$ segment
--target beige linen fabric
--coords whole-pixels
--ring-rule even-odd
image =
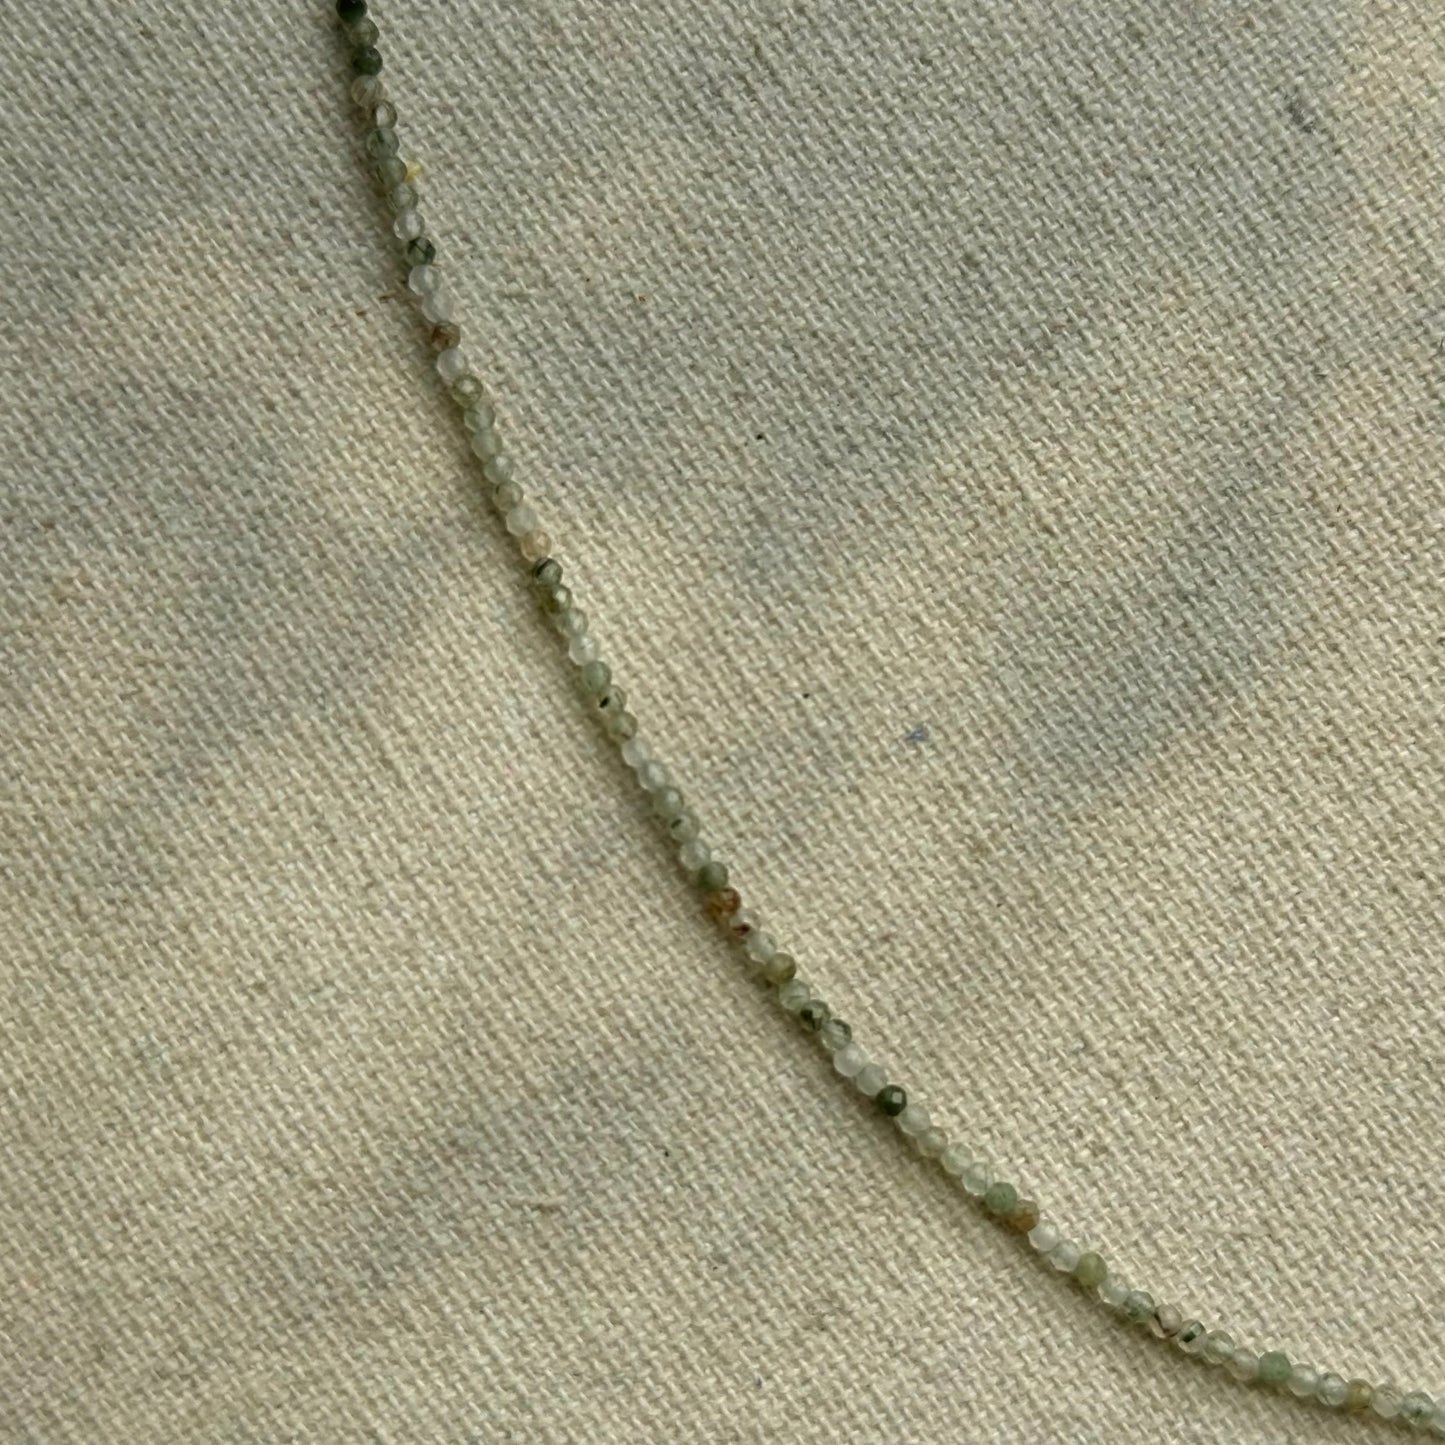
[[[452,290],[518,465],[647,735],[691,797],[741,889],[862,1041],[943,1123],[1134,1281],[1257,1347],[1445,1393],[1445,1010],[1442,1005],[1445,771],[1445,18],[1437,4],[992,4],[979,0],[501,0],[378,7],[389,82]],[[487,1442],[1336,1442],[1389,1434],[1246,1388],[1112,1322],[975,1213],[836,1078],[712,934],[618,757],[576,703],[568,666],[480,489],[367,182],[329,9],[142,0],[116,8],[8,6],[0,494],[3,503],[0,1115],[0,1442],[26,1442]]]

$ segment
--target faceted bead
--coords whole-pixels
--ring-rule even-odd
[[[615,714],[604,714],[603,721],[605,730],[610,737],[620,742],[633,737],[639,729],[637,717],[627,709]],[[680,860],[685,868],[693,869],[696,865],[690,863],[685,856],[680,855]],[[686,845],[689,846],[701,846],[706,853],[706,845]]]
[[[721,923],[736,912],[741,902],[740,896],[735,888],[725,887],[707,894],[704,899],[704,907],[711,918],[715,921]],[[645,788],[647,784],[642,772],[648,764],[638,764],[639,780]],[[665,773],[662,782],[666,782]]]
[[[651,801],[653,810],[666,821],[682,813],[686,807],[686,801],[680,790],[673,786],[669,785],[658,789],[652,794]]]
[[[522,504],[524,495],[519,485],[510,481],[494,488],[491,494],[492,503],[498,511],[505,515]]]
[[[375,170],[378,188],[387,199],[389,206],[397,189],[407,183],[407,168],[404,162],[394,156],[382,158],[375,163]],[[392,206],[392,210],[405,209]]]
[[[1349,1387],[1345,1379],[1337,1373],[1325,1372],[1320,1376],[1314,1397],[1322,1404],[1331,1408],[1340,1408],[1347,1398]]]
[[[364,17],[346,26],[346,38],[354,47],[363,47],[374,46],[380,37],[379,28],[369,19]]]
[[[1058,1244],[1060,1237],[1058,1228],[1050,1222],[1040,1221],[1030,1232],[1028,1237],[1031,1247],[1040,1254],[1047,1254]]]
[[[975,1160],[968,1163],[960,1172],[960,1183],[967,1193],[976,1197],[982,1197],[994,1181],[991,1169],[985,1162]]]
[[[1251,1383],[1257,1377],[1258,1365],[1258,1355],[1242,1346],[1234,1350],[1227,1365],[1228,1371],[1235,1379]]]
[[[1121,1309],[1131,1290],[1125,1282],[1111,1277],[1106,1279],[1097,1289],[1097,1296],[1106,1307],[1113,1309]]]
[[[389,188],[386,197],[387,204],[393,215],[415,207],[419,198],[415,187],[404,180]]]
[[[435,360],[436,370],[443,380],[449,383],[454,382],[468,371],[468,361],[461,347],[455,347],[438,354]]]
[[[1039,1205],[1031,1199],[1020,1198],[1013,1209],[1004,1219],[1005,1226],[1017,1234],[1028,1234],[1038,1222],[1040,1215]]]
[[[470,442],[473,453],[485,464],[501,454],[501,438],[495,430],[485,426],[472,432]]]
[[[717,860],[713,860],[700,870],[696,884],[706,892],[715,892],[727,887],[728,871],[725,864]]]
[[[511,457],[505,453],[501,453],[486,460],[483,465],[483,473],[491,482],[498,483],[510,479],[514,471],[514,463]]]
[[[1301,1398],[1313,1396],[1321,1374],[1314,1366],[1298,1363],[1293,1365],[1290,1377],[1285,1386],[1293,1394]]]
[[[435,260],[436,250],[434,243],[430,239],[423,237],[419,237],[409,242],[405,254],[409,266],[414,267],[428,265]]]
[[[594,696],[600,695],[607,686],[611,677],[611,669],[607,663],[599,660],[586,664],[580,669],[579,681],[584,693]]]
[[[887,1081],[886,1072],[882,1066],[870,1061],[854,1077],[854,1082],[859,1091],[867,1097],[876,1097],[885,1086]]]
[[[398,155],[399,139],[395,130],[389,127],[371,129],[364,138],[364,146],[369,157],[376,161]]]
[[[1188,1320],[1181,1328],[1174,1338],[1180,1349],[1188,1354],[1197,1355],[1202,1353],[1207,1333],[1206,1327],[1199,1320]]]
[[[469,433],[493,428],[496,420],[495,408],[480,398],[469,406],[463,416],[463,422]]]
[[[1066,1237],[1060,1239],[1048,1256],[1051,1264],[1062,1273],[1071,1274],[1076,1267],[1081,1254],[1079,1246],[1072,1240]]]
[[[961,1145],[952,1145],[944,1151],[940,1158],[940,1162],[945,1172],[951,1176],[958,1177],[970,1163],[968,1153]]]
[[[700,831],[700,821],[695,813],[689,808],[668,823],[668,831],[676,841],[684,841],[697,836]]]
[[[907,1106],[907,1093],[902,1087],[895,1085],[887,1085],[878,1092],[876,1099],[879,1108],[886,1116],[895,1117],[901,1114]]]
[[[359,47],[352,55],[352,66],[356,73],[363,76],[374,76],[381,71],[383,64],[381,53],[373,46]]]
[[[506,512],[504,522],[507,531],[514,536],[520,536],[535,530],[538,524],[538,520],[535,510],[528,504],[524,502],[516,505]]]
[[[759,974],[766,982],[776,985],[784,984],[796,976],[796,961],[787,953],[777,953],[767,962],[759,965]]]
[[[1170,1304],[1158,1304],[1149,1323],[1151,1331],[1156,1337],[1164,1339],[1172,1338],[1183,1324],[1183,1313],[1177,1306]]]
[[[469,372],[459,376],[450,384],[449,392],[453,400],[459,405],[465,408],[479,398],[482,388],[479,379]]]
[[[393,223],[394,234],[400,239],[411,240],[420,235],[422,230],[422,222],[419,212],[414,208],[407,208],[397,214]],[[430,317],[434,320],[450,318]]]
[[[937,1126],[930,1126],[917,1135],[914,1140],[916,1146],[924,1158],[939,1158],[947,1147],[948,1137],[945,1131]]]
[[[598,645],[594,638],[584,632],[571,638],[568,645],[568,655],[573,663],[580,665],[593,660],[598,656]]]
[[[631,767],[635,769],[640,767],[651,759],[651,751],[647,743],[641,737],[629,741],[621,750],[624,761]]]
[[[785,1010],[796,1013],[812,999],[811,989],[805,981],[795,977],[780,987],[778,997],[780,1003]]]
[[[1086,1289],[1097,1289],[1104,1283],[1108,1273],[1104,1260],[1097,1252],[1088,1251],[1081,1254],[1073,1270],[1074,1277],[1079,1284]]]
[[[547,555],[551,547],[551,540],[549,534],[539,529],[522,535],[518,539],[520,553],[525,560],[530,562]]]
[[[453,322],[443,322],[434,326],[430,334],[429,339],[431,346],[438,351],[446,350],[457,346],[461,340],[461,329]]]
[[[428,264],[412,266],[408,274],[407,283],[409,290],[418,295],[429,295],[440,286],[440,274],[435,266]]]
[[[838,1073],[846,1078],[852,1078],[868,1063],[867,1055],[858,1044],[850,1042],[835,1053],[833,1059],[833,1066]]]
[[[454,319],[454,303],[444,291],[438,290],[423,299],[420,309],[423,316],[434,323]]]
[[[354,101],[361,109],[368,110],[375,106],[385,95],[385,86],[380,75],[360,75],[354,81],[351,87],[351,94]]]
[[[920,1133],[931,1124],[931,1120],[926,1109],[920,1104],[910,1103],[897,1116],[898,1127],[906,1136],[913,1137]]]
[[[619,713],[625,710],[626,698],[625,690],[616,684],[610,684],[595,698],[595,705],[601,711],[614,713]]]
[[[1402,1399],[1401,1392],[1391,1383],[1382,1383],[1374,1387],[1371,1400],[1371,1408],[1380,1418],[1394,1419],[1398,1414]]]
[[[1423,1391],[1414,1391],[1405,1395],[1400,1402],[1397,1416],[1402,1422],[1414,1426],[1427,1427],[1435,1409],[1435,1402],[1429,1394]]]
[[[1373,1386],[1367,1381],[1357,1378],[1349,1381],[1344,1405],[1346,1412],[1361,1412],[1370,1406],[1374,1390]],[[1437,1414],[1445,1407],[1437,1407]]]
[[[799,1021],[811,1032],[817,1033],[831,1016],[831,1008],[820,1000],[811,999],[798,1010]]]
[[[711,851],[709,845],[700,839],[692,839],[680,846],[678,855],[681,865],[690,873],[696,873],[710,861]]]
[[[755,930],[745,939],[745,951],[752,961],[761,965],[769,962],[778,952],[776,941],[770,934],[763,930]]]
[[[367,12],[366,0],[337,0],[336,8],[339,19],[345,24],[352,24],[364,17]]]
[[[999,1181],[992,1184],[985,1192],[982,1200],[984,1209],[990,1214],[1001,1216],[1009,1214],[1017,1204],[1018,1196],[1016,1188],[1011,1184]]]
[[[1156,1302],[1151,1294],[1143,1290],[1131,1290],[1126,1296],[1121,1307],[1124,1315],[1130,1322],[1140,1324],[1147,1323],[1154,1313]]]
[[[575,605],[556,614],[554,620],[559,631],[570,639],[578,640],[586,633],[589,619],[585,611]],[[585,663],[596,659],[595,643],[590,653],[585,659],[579,659]],[[574,661],[579,660],[576,650],[571,650]]]
[[[851,1026],[844,1021],[835,1017],[828,1020],[820,1031],[820,1041],[826,1049],[833,1053],[837,1053],[851,1041],[852,1033]]]
[[[1258,1379],[1263,1384],[1276,1387],[1285,1384],[1291,1377],[1292,1367],[1288,1356],[1283,1351],[1265,1351],[1259,1358]]]
[[[563,584],[559,584],[549,590],[542,593],[539,600],[544,613],[555,615],[571,609],[573,605],[573,595],[570,588]],[[496,493],[492,494],[495,502]]]
[[[391,102],[382,100],[375,107],[371,118],[374,128],[395,128],[398,118],[396,108]]]
[[[1227,1332],[1220,1330],[1208,1331],[1205,1337],[1201,1353],[1206,1362],[1213,1364],[1223,1364],[1232,1357],[1235,1346],[1233,1339]]]

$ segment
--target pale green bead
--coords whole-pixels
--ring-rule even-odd
[[[500,453],[484,461],[483,471],[488,480],[494,483],[502,483],[511,479],[514,471],[514,464],[512,458],[504,453]]]
[[[1222,1364],[1228,1361],[1234,1353],[1235,1343],[1227,1331],[1215,1330],[1207,1333],[1203,1341],[1202,1356],[1206,1362],[1213,1364]]]
[[[463,414],[463,422],[469,432],[474,432],[493,429],[496,418],[494,407],[479,398],[471,404]]]
[[[505,482],[493,489],[492,496],[493,504],[504,516],[521,504],[524,496],[522,489],[514,482]]]
[[[1180,1329],[1174,1338],[1175,1342],[1182,1351],[1188,1354],[1197,1355],[1202,1353],[1207,1332],[1203,1323],[1197,1320],[1188,1320]]]
[[[1150,1330],[1157,1337],[1163,1339],[1171,1339],[1183,1325],[1184,1317],[1181,1310],[1173,1304],[1164,1303],[1156,1305],[1149,1323]],[[1077,1267],[1074,1275],[1077,1279]]]
[[[1425,1391],[1414,1391],[1405,1395],[1400,1402],[1397,1418],[1409,1425],[1423,1427],[1428,1425],[1435,1408],[1434,1399]]]
[[[778,995],[779,1001],[785,1010],[796,1013],[813,998],[810,987],[804,980],[794,977],[781,985]]]
[[[1237,1347],[1233,1352],[1227,1366],[1230,1374],[1236,1379],[1250,1383],[1257,1377],[1258,1363],[1258,1355],[1244,1347]]]
[[[579,681],[584,693],[594,696],[599,695],[605,690],[611,678],[611,668],[605,661],[596,660],[583,665],[579,671]]]
[[[668,830],[675,841],[684,842],[697,837],[700,831],[700,822],[696,814],[691,809],[685,809],[668,823]]]
[[[940,1157],[940,1162],[945,1172],[954,1177],[959,1176],[968,1165],[970,1161],[968,1152],[962,1145],[951,1145]]]
[[[609,735],[616,740],[625,741],[635,736],[639,726],[637,718],[629,711],[623,710],[619,712],[604,714],[604,726]],[[684,866],[691,867],[686,856],[682,858]]]
[[[855,1086],[867,1097],[875,1097],[887,1084],[887,1072],[880,1064],[869,1062],[854,1077]]]
[[[1132,1290],[1126,1296],[1122,1305],[1122,1312],[1127,1320],[1133,1323],[1143,1324],[1148,1322],[1154,1312],[1156,1303],[1152,1295],[1145,1290]]]
[[[948,1144],[948,1135],[940,1126],[928,1126],[915,1137],[915,1145],[924,1158],[940,1158]]]
[[[686,802],[680,790],[672,786],[665,786],[655,791],[651,798],[652,809],[667,822],[680,814],[686,809]]]
[[[1375,1387],[1371,1399],[1371,1410],[1383,1419],[1394,1419],[1398,1414],[1402,1399],[1401,1392],[1391,1383],[1385,1382]]]
[[[1303,1363],[1296,1363],[1292,1365],[1291,1375],[1285,1387],[1295,1396],[1303,1398],[1313,1396],[1318,1384],[1321,1373],[1314,1366]]]
[[[1337,1373],[1327,1372],[1320,1376],[1314,1396],[1321,1404],[1331,1408],[1338,1408],[1343,1406],[1349,1392],[1348,1382]]]
[[[490,426],[479,427],[472,432],[471,448],[475,455],[484,462],[500,454],[502,450],[501,436]]]

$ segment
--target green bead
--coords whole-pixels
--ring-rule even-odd
[[[1122,1305],[1122,1312],[1127,1319],[1136,1324],[1147,1323],[1154,1314],[1156,1302],[1150,1293],[1142,1290],[1132,1290],[1126,1296]]]
[[[336,9],[339,19],[344,23],[353,23],[363,18],[367,12],[366,0],[337,0]]]
[[[436,249],[434,244],[429,238],[419,237],[409,242],[405,253],[408,264],[412,267],[431,264],[436,258]],[[405,167],[403,163],[401,179],[405,179]]]
[[[1407,1393],[1400,1403],[1397,1418],[1410,1425],[1426,1425],[1434,1411],[1435,1403],[1428,1393],[1421,1391]]]
[[[570,589],[564,585],[560,584],[542,593],[540,599],[540,605],[545,612],[552,614],[559,614],[573,605],[573,595]]]
[[[1107,1278],[1107,1268],[1103,1259],[1098,1253],[1090,1251],[1081,1254],[1073,1270],[1073,1278],[1085,1289],[1097,1289]]]
[[[1348,1386],[1343,1408],[1348,1412],[1364,1411],[1370,1404],[1375,1390],[1370,1383],[1361,1379],[1353,1379],[1348,1382]]]
[[[580,683],[585,693],[595,696],[601,694],[606,688],[611,678],[610,666],[606,662],[599,659],[584,664],[580,670]]]
[[[377,161],[375,167],[379,189],[389,197],[398,186],[407,183],[407,166],[395,155],[384,157]]]
[[[380,37],[378,27],[369,19],[364,17],[346,25],[346,37],[351,44],[356,47],[374,46]]]
[[[797,970],[795,961],[791,956],[784,953],[777,953],[769,960],[759,965],[759,974],[767,982],[777,985],[782,985],[792,980],[796,975]]]
[[[877,1105],[886,1116],[895,1117],[903,1112],[907,1105],[907,1095],[902,1087],[895,1085],[887,1085],[878,1091],[876,1098]]]
[[[357,49],[354,53],[352,59],[353,68],[358,75],[369,76],[376,75],[381,71],[383,64],[381,53],[374,47],[368,46]]]
[[[1018,1193],[1013,1185],[1003,1182],[996,1182],[989,1187],[983,1197],[983,1206],[988,1213],[998,1216],[1006,1216],[1012,1213],[1018,1202]]]
[[[798,1011],[798,1016],[803,1025],[812,1032],[818,1032],[831,1016],[831,1011],[828,1005],[819,1000],[811,1000]]]
[[[705,893],[712,893],[720,891],[727,886],[728,872],[726,865],[713,859],[705,864],[699,871],[695,880],[699,888]]]
[[[399,151],[399,140],[395,130],[390,128],[376,128],[368,132],[365,138],[365,148],[371,158],[378,161],[385,158],[397,156]]]
[[[1259,1356],[1257,1375],[1258,1380],[1265,1385],[1276,1386],[1285,1384],[1291,1376],[1292,1366],[1286,1353],[1279,1351],[1268,1351]]]
[[[531,570],[533,580],[539,589],[550,591],[560,585],[563,572],[561,565],[554,558],[546,557],[534,564]]]

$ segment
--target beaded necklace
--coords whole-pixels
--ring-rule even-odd
[[[854,1039],[850,1025],[836,1017],[729,884],[727,867],[703,840],[698,816],[638,732],[638,723],[599,649],[535,511],[513,478],[513,463],[496,428],[496,412],[461,348],[461,337],[418,206],[414,167],[400,160],[396,110],[385,94],[378,31],[364,0],[337,0],[336,7],[355,76],[350,92],[365,122],[364,148],[403,250],[407,286],[428,326],[437,371],[458,408],[494,505],[517,543],[541,607],[564,638],[585,703],[630,766],[677,850],[678,863],[700,894],[705,912],[736,945],[754,977],[774,990],[776,1001],[821,1048],[837,1074],[874,1103],[925,1160],[933,1161],[986,1216],[1025,1242],[1034,1255],[1115,1316],[1244,1383],[1287,1392],[1303,1401],[1361,1416],[1369,1415],[1445,1437],[1445,1398],[1355,1378],[1295,1361],[1281,1349],[1256,1350],[1124,1281],[1095,1249],[1082,1247],[1041,1214],[1040,1207],[949,1135]]]

